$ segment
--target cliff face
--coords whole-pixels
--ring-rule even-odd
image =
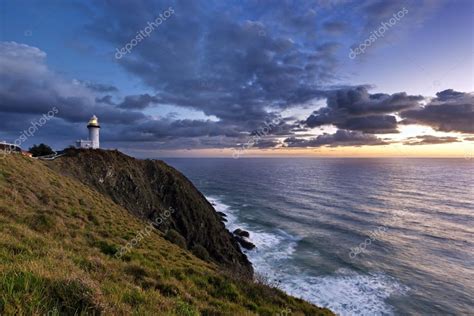
[[[139,160],[125,155],[117,151],[93,150],[76,150],[70,149],[65,156],[48,163],[49,167],[65,175],[75,178],[110,198],[136,216],[154,221],[158,229],[165,232],[172,228],[185,238],[188,250],[201,246],[206,249],[212,261],[227,269],[250,275],[253,271],[250,263],[245,255],[241,251],[237,243],[227,230],[213,207],[185,176],[173,168],[161,161],[153,160]]]

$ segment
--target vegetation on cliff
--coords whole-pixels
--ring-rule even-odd
[[[153,229],[132,247],[131,251],[121,256],[116,256],[117,252],[147,226],[149,222],[134,215],[107,196],[71,177],[66,177],[47,167],[45,163],[17,155],[9,155],[0,161],[0,315],[82,315],[87,314],[130,315],[271,315],[291,311],[293,315],[331,315],[329,311],[289,296],[278,290],[242,277],[223,272],[222,266],[199,259],[192,251],[205,259],[207,248],[196,246],[188,250],[168,241],[160,230]]]

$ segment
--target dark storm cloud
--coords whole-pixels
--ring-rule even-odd
[[[111,85],[103,84],[99,83],[85,82],[85,86],[90,89],[97,92],[118,92],[118,91],[117,87]]]
[[[350,146],[364,146],[385,145],[390,144],[373,135],[354,131],[339,130],[333,134],[329,134],[325,133],[314,138],[310,139],[297,138],[293,137],[285,139],[285,144],[289,147],[295,147],[306,148],[327,146],[327,147]]]
[[[267,139],[263,139],[265,140],[260,140],[256,142],[254,146],[255,148],[264,149],[270,149],[275,148],[281,144],[279,141],[275,140]]]
[[[312,42],[305,39],[308,33],[302,32],[305,28],[315,27],[318,22],[309,4],[300,5],[304,7],[285,12],[278,9],[286,5],[276,2],[270,14],[262,13],[262,22],[257,22],[242,8],[228,8],[224,10],[217,4],[202,2],[199,6],[182,2],[130,2],[107,2],[104,10],[108,15],[97,19],[89,26],[89,30],[94,34],[118,47],[122,46],[160,12],[171,5],[176,13],[158,27],[152,35],[135,47],[132,53],[118,61],[126,70],[142,79],[147,85],[155,90],[161,102],[182,107],[189,107],[231,122],[252,120],[261,121],[267,117],[266,108],[279,109],[301,104],[321,96],[320,86],[334,74],[334,43],[325,47],[324,42]],[[267,5],[259,5],[243,2],[242,7],[256,5],[254,13],[262,11]],[[278,31],[270,24],[276,16],[281,17]],[[298,40],[293,36],[295,28],[299,30]],[[317,60],[311,59],[315,52],[320,52]],[[311,46],[302,46],[302,41]],[[128,13],[134,11],[133,16]]]
[[[371,116],[356,117],[350,118],[342,123],[336,125],[337,127],[352,130],[362,131],[368,133],[376,134],[391,133],[398,133],[397,126],[397,122],[395,116],[389,115],[369,115]]]
[[[438,93],[436,98],[424,106],[419,107],[401,112],[400,115],[404,120],[400,123],[407,124],[417,124],[429,126],[438,131],[451,132],[474,133],[474,93],[469,93],[457,92],[450,89]]]
[[[134,95],[126,96],[122,102],[118,105],[120,108],[129,109],[135,109],[142,110],[152,105],[160,102],[159,98],[152,96],[148,94],[143,94],[139,95]]]
[[[458,92],[453,90],[454,89],[448,89],[437,93],[436,95],[437,97],[436,101],[448,101],[456,99],[462,97],[464,97],[466,94],[462,92]]]
[[[365,85],[360,87],[348,88],[327,92],[327,106],[316,111],[305,120],[306,125],[311,128],[326,125],[333,125],[343,129],[355,130],[370,133],[397,133],[397,122],[395,116],[388,114],[415,107],[419,104],[417,103],[425,98],[421,96],[410,96],[403,92],[390,95],[381,93],[375,94],[369,94]]]
[[[421,135],[423,136],[418,136],[409,138],[402,144],[407,145],[424,145],[439,144],[450,143],[459,142],[460,140],[456,137],[446,136],[448,137],[439,137],[431,135]]]
[[[409,96],[404,92],[392,94],[392,95],[380,93],[376,94],[369,94],[365,86],[355,88],[345,89],[328,93],[328,107],[334,109],[346,111],[350,115],[382,114],[395,112],[416,106],[418,102],[424,99],[422,96]]]
[[[100,97],[96,97],[95,101],[99,103],[102,103],[110,105],[115,105],[115,104],[112,99],[114,97],[111,95],[105,95],[107,96]]]
[[[292,135],[294,131],[298,126],[293,123],[294,119],[290,118],[283,118],[275,116],[272,120],[267,120],[260,123],[258,127],[250,132],[248,136],[260,136],[264,135],[265,136],[271,135],[276,136],[285,136]]]
[[[107,143],[114,147],[124,148],[126,152],[129,151],[134,152],[137,154],[142,151],[149,152],[156,154],[156,150],[189,150],[198,149],[229,148],[235,148],[239,141],[239,139],[237,139],[219,136],[215,136],[211,137],[194,137],[172,138],[156,141],[141,142],[139,147],[137,146],[136,141],[125,141],[121,139],[118,141],[111,141]],[[145,154],[144,158],[151,158]]]
[[[331,34],[336,35],[343,33],[346,30],[347,26],[344,22],[336,21],[331,21],[323,24],[323,29],[327,32]]]
[[[243,136],[240,127],[230,125],[208,120],[190,120],[188,119],[180,120],[160,119],[152,120],[150,119],[143,123],[127,127],[122,133],[115,135],[117,136],[110,135],[111,140],[136,141],[157,141],[175,138],[212,137],[217,136],[236,137]]]
[[[197,4],[193,2],[179,1],[169,2],[157,1],[152,3],[123,1],[119,2],[106,2],[101,9],[108,14],[94,18],[88,29],[91,33],[117,47],[121,47],[160,12],[172,5],[175,14],[161,24],[150,36],[136,46],[131,54],[117,61],[122,67],[139,78],[156,92],[155,97],[162,103],[199,110],[210,116],[214,116],[224,123],[240,126],[241,131],[257,130],[262,122],[272,117],[272,112],[303,105],[312,100],[329,97],[328,108],[314,113],[307,121],[307,126],[312,127],[332,124],[342,129],[350,129],[370,133],[394,133],[398,131],[395,116],[390,114],[416,106],[422,96],[409,96],[405,93],[370,95],[364,87],[354,88],[336,92],[327,92],[327,84],[336,78],[337,54],[341,44],[314,37],[318,30],[343,31],[344,21],[326,18],[326,7],[321,2],[301,1],[297,7],[288,2],[276,1],[265,3],[243,1],[237,6],[209,2]],[[387,17],[400,4],[366,1],[355,6],[356,12],[365,12],[370,19]],[[126,108],[144,109],[152,104],[150,97],[134,102],[125,102],[119,107]],[[329,7],[338,11],[347,5],[342,2]],[[287,129],[286,135],[291,135],[291,129]],[[347,15],[350,10],[343,10]]]

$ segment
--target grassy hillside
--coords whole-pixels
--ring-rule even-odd
[[[15,155],[0,159],[0,315],[81,315],[85,314],[126,315],[276,315],[291,311],[293,315],[331,315],[328,310],[320,309],[300,300],[288,296],[276,289],[221,272],[217,266],[200,260],[191,253],[167,241],[157,229],[146,236],[128,253],[119,258],[115,256],[118,250],[146,227],[147,223],[137,218],[108,198],[75,180],[61,175],[48,168],[41,162]]]

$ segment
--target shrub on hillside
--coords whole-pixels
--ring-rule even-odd
[[[207,250],[202,246],[198,244],[195,244],[192,249],[192,253],[197,257],[205,261],[209,261],[210,260],[210,256]]]
[[[141,280],[148,276],[148,273],[144,268],[137,264],[129,264],[129,265],[124,268],[126,269],[124,269],[126,273],[134,277],[135,280]]]
[[[33,229],[40,232],[46,232],[52,230],[55,226],[56,222],[55,218],[48,214],[40,213],[38,214],[32,215],[29,219],[29,226]]]
[[[118,251],[118,249],[115,245],[107,243],[106,241],[101,240],[96,242],[95,241],[95,246],[101,250],[101,252],[107,255],[111,256],[115,255]]]
[[[184,249],[186,249],[186,239],[174,229],[170,229],[166,232],[165,237],[166,239],[171,242],[175,244]]]
[[[33,156],[34,157],[46,156],[49,155],[54,154],[54,152],[51,147],[45,144],[42,143],[38,145],[34,144],[30,149],[29,147],[29,151]]]

